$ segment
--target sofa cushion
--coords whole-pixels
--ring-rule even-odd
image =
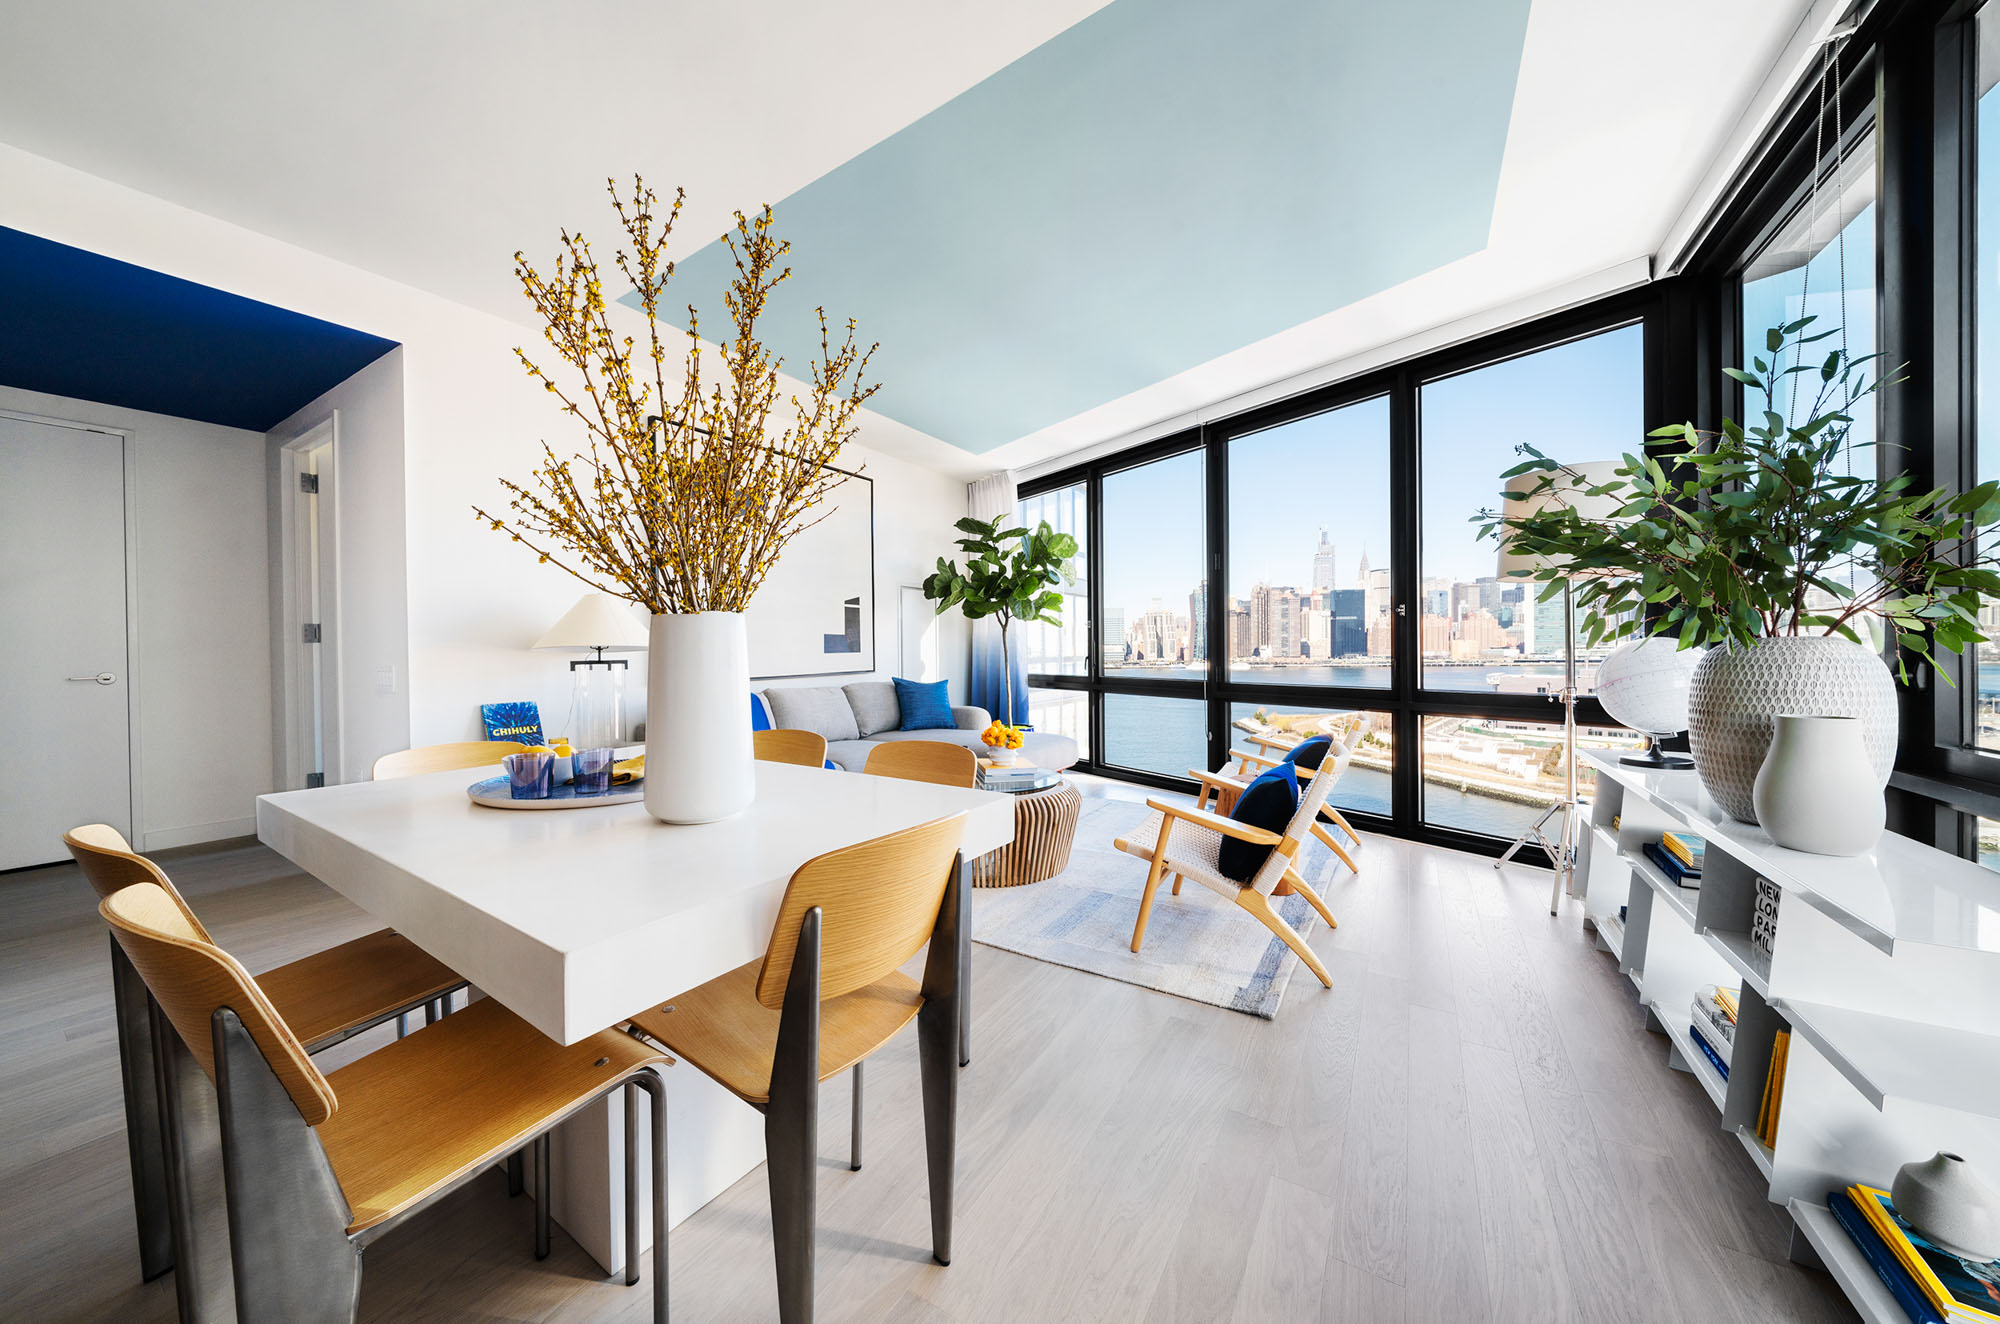
[[[958,725],[949,700],[948,681],[925,683],[896,678],[892,681],[901,713],[900,730],[909,731],[952,729]]]
[[[882,742],[876,739],[868,738],[834,742],[829,742],[827,749],[828,762],[840,770],[859,774],[864,770],[868,755]]]
[[[1030,731],[1025,733],[1023,748],[1018,752],[1022,762],[1052,771],[1063,771],[1077,761],[1080,752],[1074,741],[1059,734]],[[959,728],[950,730],[898,731],[882,732],[864,742],[868,744],[901,740],[932,740],[960,744],[983,756],[985,752],[979,731]]]
[[[880,731],[896,729],[901,725],[902,717],[898,691],[891,683],[884,681],[854,682],[843,687],[843,692],[854,715],[859,736],[866,738]]]
[[[775,726],[779,728],[812,731],[826,738],[829,743],[859,739],[860,735],[854,712],[845,693],[839,687],[773,688],[765,692],[765,699]]]
[[[1273,832],[1283,832],[1298,808],[1299,791],[1295,764],[1281,763],[1252,780],[1239,795],[1228,817],[1237,822]],[[1248,842],[1225,836],[1220,843],[1217,859],[1218,870],[1236,882],[1249,884],[1271,853],[1273,846]]]
[[[751,730],[755,732],[772,730],[772,725],[767,708],[761,695],[753,691],[750,696]]]

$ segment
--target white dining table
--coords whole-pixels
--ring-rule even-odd
[[[959,812],[965,814],[964,860],[1011,842],[1014,804],[1006,795],[777,763],[756,763],[757,797],[744,813],[709,825],[670,825],[653,819],[639,802],[531,812],[477,806],[466,797],[467,785],[498,774],[497,766],[265,795],[257,803],[258,839],[467,978],[478,989],[559,1042],[571,1044],[763,954],[786,883],[801,863],[828,851]],[[689,1067],[669,1069],[670,1220],[676,1223],[763,1161],[761,1116]],[[554,1139],[553,1216],[611,1273],[622,1265],[622,1104],[615,1096],[565,1124]]]

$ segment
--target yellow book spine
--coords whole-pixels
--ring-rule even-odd
[[[1770,1132],[1770,1122],[1779,1064],[1778,1055],[1778,1042],[1775,1036],[1767,1062],[1767,1072],[1756,1129],[1757,1139],[1767,1147],[1771,1147]]]
[[[1779,1031],[1777,1039],[1778,1064],[1772,1101],[1768,1144],[1774,1148],[1776,1135],[1780,1122],[1791,1031],[1787,1029]]]

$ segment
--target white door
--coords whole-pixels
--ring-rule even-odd
[[[0,486],[7,521],[0,568],[0,696],[7,715],[8,745],[0,757],[0,870],[66,860],[61,834],[74,826],[105,822],[131,837],[123,437],[0,416]]]

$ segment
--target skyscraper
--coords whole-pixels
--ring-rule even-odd
[[[1328,532],[1325,526],[1319,528],[1319,541],[1313,560],[1312,588],[1319,590],[1329,590],[1335,587],[1335,548],[1328,538]]]
[[[1333,603],[1330,631],[1330,646],[1334,656],[1363,656],[1370,652],[1368,638],[1369,622],[1365,616],[1365,593],[1359,589],[1340,589],[1331,594]]]
[[[1260,581],[1251,589],[1250,612],[1250,644],[1252,650],[1262,650],[1267,656],[1272,646],[1271,591],[1268,584]]]
[[[1119,665],[1126,657],[1126,631],[1123,607],[1107,606],[1103,610],[1103,635],[1100,645],[1101,665],[1107,667]]]
[[[1190,594],[1188,622],[1189,660],[1198,661],[1206,658],[1207,601],[1207,584],[1204,578]]]
[[[1291,586],[1280,586],[1269,589],[1269,606],[1271,625],[1270,656],[1294,658],[1300,655],[1303,636],[1300,595]]]

